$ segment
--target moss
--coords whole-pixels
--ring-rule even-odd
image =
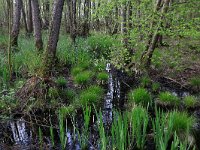
[[[133,103],[139,104],[146,105],[151,102],[151,96],[147,90],[143,88],[140,88],[136,89],[132,91],[130,91],[128,95],[129,99],[129,101],[130,103],[135,102]]]
[[[159,95],[159,101],[163,103],[176,106],[180,104],[180,99],[176,96],[169,92],[161,92]]]

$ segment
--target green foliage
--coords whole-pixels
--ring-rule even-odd
[[[148,76],[144,76],[140,79],[140,83],[142,87],[147,87],[151,84],[151,80]]]
[[[99,124],[98,128],[100,139],[100,144],[101,150],[106,150],[108,143],[108,139],[106,135],[106,132],[104,126],[103,119],[103,115],[101,111],[97,114],[96,115],[98,119],[99,117]]]
[[[74,76],[75,76],[83,71],[83,68],[79,67],[76,67],[72,68],[71,74]]]
[[[48,95],[50,98],[57,99],[59,96],[59,92],[57,88],[55,87],[50,87],[48,91]]]
[[[192,108],[198,105],[199,104],[196,97],[194,96],[187,96],[185,97],[184,98],[184,103],[187,108]]]
[[[150,102],[151,104],[151,96],[147,90],[143,88],[137,88],[137,89],[130,91],[128,95],[129,99],[130,104],[131,103],[133,102],[137,104],[141,104],[145,106],[147,106]]]
[[[158,92],[160,87],[160,84],[156,82],[152,84],[152,91],[154,92]]]
[[[127,149],[128,145],[127,144],[127,140],[129,139],[128,134],[128,119],[127,115],[123,115],[117,112],[116,112],[114,116],[114,118],[111,129],[112,139],[112,149],[118,149],[123,150]]]
[[[161,92],[159,95],[159,101],[164,103],[167,104],[171,105],[176,106],[180,104],[180,99],[176,96],[169,92]]]
[[[57,78],[55,82],[59,85],[58,86],[62,87],[66,87],[67,83],[67,80],[62,76],[61,76]]]
[[[89,71],[84,71],[80,73],[75,76],[74,79],[75,83],[79,84],[80,85],[85,85],[89,83],[92,79],[93,75],[94,75],[93,72]]]
[[[68,105],[70,106],[65,106],[61,107],[59,111],[62,115],[62,117],[66,118],[64,117],[69,116],[70,116],[74,114],[76,109],[73,105]]]
[[[190,79],[190,83],[193,87],[198,88],[200,88],[200,77],[194,77]]]
[[[3,54],[0,50],[0,88],[1,90],[1,86],[2,88],[5,83],[6,85],[9,80],[9,74],[8,65],[5,63],[7,63],[7,59],[5,54]]]
[[[58,117],[59,121],[59,129],[60,133],[59,131],[60,135],[59,133],[60,137],[60,141],[62,150],[64,150],[66,146],[67,141],[66,132],[67,127],[64,126],[64,121],[66,113],[66,109],[65,108],[61,108],[59,111]]]
[[[131,125],[132,133],[132,139],[136,139],[137,148],[140,149],[144,149],[145,143],[146,142],[147,128],[149,119],[148,118],[148,114],[147,110],[143,108],[140,106],[133,108],[131,113],[130,114]]]
[[[109,77],[108,73],[106,72],[99,72],[97,75],[97,80],[103,81],[107,81]]]
[[[117,47],[112,49],[110,56],[111,62],[117,69],[125,69],[128,62],[130,61],[131,57],[129,53],[128,49],[127,49],[122,46],[121,47]]]
[[[154,140],[156,144],[156,149],[161,150],[166,150],[168,145],[168,142],[171,136],[173,129],[172,131],[173,127],[173,121],[171,116],[170,114],[168,119],[166,115],[162,112],[159,109],[159,112],[156,108],[156,117],[153,121],[153,130],[155,134],[154,139]]]
[[[72,89],[68,89],[65,91],[65,95],[67,99],[71,102],[73,102],[74,99],[75,101],[76,96],[76,92]]]
[[[109,55],[111,48],[112,47],[114,43],[116,43],[112,36],[101,34],[96,34],[94,35],[93,35],[89,37],[88,36],[87,42],[88,40],[88,44],[90,48],[90,49],[95,56],[98,57],[102,56],[107,57]]]
[[[172,116],[173,128],[172,127],[174,133],[176,130],[177,134],[188,134],[190,130],[191,130],[194,123],[195,123],[195,119],[192,117],[190,117],[187,113],[183,112],[173,111],[174,112],[170,112],[171,118]]]
[[[96,86],[95,85],[88,87],[88,88],[80,93],[80,102],[82,106],[86,106],[88,103],[88,105],[92,105],[93,103],[95,104],[99,104],[99,103],[102,98],[103,94],[103,90],[100,86]]]

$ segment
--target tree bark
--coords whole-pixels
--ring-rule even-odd
[[[44,14],[43,23],[43,29],[48,29],[49,25],[49,18],[50,4],[49,0],[45,0],[45,2],[43,4],[43,10]]]
[[[13,47],[17,47],[18,45],[18,37],[20,29],[20,22],[21,14],[22,4],[22,0],[14,0],[13,3],[13,22],[11,36],[11,42],[12,40],[11,44]]]
[[[152,38],[147,51],[146,52],[143,56],[142,63],[143,63],[145,68],[148,70],[150,67],[151,63],[151,59],[153,55],[153,53],[155,49],[159,39],[160,35],[160,33],[159,33],[162,27],[162,23],[164,18],[164,14],[166,14],[168,10],[169,6],[170,0],[164,0],[164,1],[161,14],[160,19],[159,19],[157,28],[153,36],[152,37]]]
[[[41,30],[42,28],[41,23],[40,12],[38,0],[33,0],[31,1],[32,7],[32,12],[33,22],[34,34],[35,42],[35,46],[38,51],[41,51],[43,48],[42,34]]]
[[[23,5],[25,5],[22,1],[22,13],[24,24],[25,30],[27,34],[28,32],[28,27],[26,19],[25,6]]]
[[[48,41],[47,46],[45,53],[44,63],[45,65],[43,71],[43,76],[46,77],[50,76],[55,62],[54,62],[56,54],[57,43],[59,38],[60,27],[61,23],[64,0],[55,0],[54,3],[53,10],[52,19],[50,27],[50,33]]]
[[[33,0],[28,0],[28,11],[27,20],[28,28],[28,32],[30,35],[33,31],[33,25],[32,14],[32,10],[31,1]]]

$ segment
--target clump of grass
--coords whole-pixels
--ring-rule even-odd
[[[180,104],[180,99],[176,96],[169,92],[161,92],[159,95],[159,101],[165,104],[170,105],[176,106]]]
[[[140,79],[140,83],[142,87],[147,87],[151,84],[151,80],[148,76],[144,76]]]
[[[66,87],[67,81],[64,77],[61,76],[57,78],[55,82],[59,85],[58,86],[62,87]]]
[[[104,72],[99,72],[97,75],[97,79],[101,81],[107,81],[109,77],[108,73]]]
[[[175,133],[176,130],[177,134],[188,134],[190,130],[191,130],[194,123],[195,123],[195,119],[187,114],[188,113],[184,112],[172,111],[174,112],[170,112],[170,114],[172,118],[173,124],[173,128],[172,128]]]
[[[88,83],[92,80],[93,74],[91,71],[86,71],[82,72],[76,75],[74,79],[75,83],[79,84],[80,85],[84,85]]]
[[[102,97],[103,93],[103,89],[99,86],[91,86],[89,87],[85,90],[80,93],[80,101],[83,106],[88,105],[86,104],[90,105],[94,103],[94,104],[98,104],[100,101]]]
[[[154,92],[158,92],[160,87],[160,84],[156,82],[157,83],[153,83],[152,86],[152,91]]]
[[[67,99],[71,102],[76,98],[76,92],[75,91],[71,89],[67,89],[65,92],[65,95]]]
[[[73,105],[68,105],[70,106],[65,106],[61,107],[59,111],[60,111],[61,114],[62,112],[63,117],[69,116],[73,114],[74,113],[76,109]]]
[[[185,97],[184,98],[184,105],[188,108],[192,108],[198,105],[198,102],[196,97],[194,96],[187,96]]]
[[[200,88],[200,77],[194,77],[190,79],[190,83],[193,87],[198,88]]]
[[[77,67],[72,68],[71,74],[74,76],[75,76],[83,71],[83,68],[77,66]]]
[[[48,96],[55,99],[59,97],[59,93],[58,89],[54,87],[50,87],[48,91]]]
[[[131,103],[133,102],[137,104],[141,104],[146,106],[147,105],[149,104],[147,103],[151,103],[151,96],[147,90],[143,88],[138,88],[134,90],[129,92],[128,97],[129,95],[129,102]]]

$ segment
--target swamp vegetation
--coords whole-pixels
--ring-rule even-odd
[[[43,150],[127,150],[200,150],[200,0],[82,0],[0,0],[0,150],[30,150],[34,149]]]

